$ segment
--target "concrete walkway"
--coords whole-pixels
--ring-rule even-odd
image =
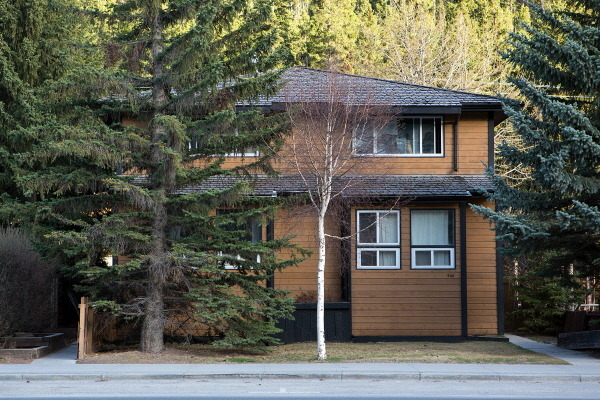
[[[465,381],[469,380],[486,381],[581,382],[600,383],[600,361],[574,351],[559,349],[552,345],[545,345],[512,335],[507,335],[514,344],[560,358],[572,363],[571,365],[471,364],[381,363],[333,363],[289,364],[81,364],[75,364],[76,346],[73,345],[55,354],[28,364],[0,364],[0,381],[41,381],[74,380],[112,381],[119,380],[156,380],[273,379],[389,380],[434,381]]]
[[[505,335],[509,340],[510,342],[525,349],[544,354],[563,360],[573,365],[590,366],[600,366],[600,359],[595,358],[585,353],[573,350],[565,349],[559,347],[553,344],[540,343],[526,338],[510,334]]]
[[[45,365],[52,369],[53,366],[64,365],[75,365],[77,358],[77,343],[75,342],[64,348],[41,358],[33,360],[31,364],[40,365]]]

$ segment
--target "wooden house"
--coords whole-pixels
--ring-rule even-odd
[[[384,129],[362,130],[364,136],[359,144],[356,139],[348,144],[349,156],[370,162],[357,162],[350,175],[339,177],[342,187],[345,179],[353,179],[358,185],[350,185],[345,198],[351,198],[342,209],[328,219],[327,230],[331,235],[350,238],[346,240],[331,239],[328,243],[326,275],[326,335],[329,340],[396,340],[400,338],[454,338],[503,334],[502,268],[499,260],[493,227],[470,208],[470,204],[493,206],[486,200],[485,193],[494,189],[485,171],[494,165],[494,127],[505,119],[500,100],[495,97],[307,68],[297,67],[285,71],[278,95],[240,107],[261,107],[267,112],[281,112],[291,105],[331,102],[332,84],[336,89],[338,99],[357,107],[368,105],[374,118],[381,112],[388,117]],[[315,213],[284,210],[268,226],[253,228],[253,240],[294,235],[296,244],[315,253],[296,267],[277,272],[267,284],[289,291],[297,300],[296,320],[281,322],[283,342],[315,340],[317,242]],[[304,192],[310,180],[285,161],[290,156],[290,144],[286,142],[274,167],[281,173],[278,177],[256,176],[253,188],[255,196],[285,196]],[[224,167],[251,161],[258,153],[252,148],[242,154],[228,154]],[[185,189],[191,191],[227,187],[233,177],[212,177],[201,187]]]
[[[331,86],[335,85],[338,97],[359,107],[366,104],[392,117],[385,123],[385,129],[373,129],[358,145],[356,140],[348,147],[352,157],[369,157],[370,162],[357,164],[351,175],[361,188],[350,188],[352,199],[342,213],[330,216],[327,228],[330,233],[351,238],[345,241],[331,240],[328,245],[326,277],[326,332],[329,340],[380,340],[410,337],[459,337],[503,334],[502,270],[499,262],[493,227],[470,208],[470,204],[494,206],[486,201],[485,192],[494,189],[485,171],[494,164],[494,127],[505,119],[499,99],[489,96],[306,68],[292,68],[283,75],[283,85],[278,95],[258,102],[265,110],[276,112],[291,104],[331,102]],[[282,337],[286,342],[314,339],[316,280],[316,214],[286,210],[261,234],[277,237],[293,234],[297,243],[315,253],[296,268],[290,268],[275,274],[269,285],[290,291],[299,302],[295,320],[282,323],[285,331]],[[306,190],[307,178],[285,162],[290,155],[287,143],[276,166],[282,175],[277,177],[257,176],[254,188],[255,194],[283,196]],[[242,155],[231,155],[226,161],[231,166],[248,161],[254,153],[250,151]],[[218,188],[224,182],[215,180],[211,184]],[[391,145],[387,147],[379,146],[384,141]]]

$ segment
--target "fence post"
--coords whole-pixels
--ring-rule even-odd
[[[78,359],[84,358],[87,353],[87,339],[88,335],[87,331],[89,327],[88,324],[88,310],[89,312],[88,303],[88,297],[82,297],[79,306],[79,320],[78,335],[77,339],[78,343]]]

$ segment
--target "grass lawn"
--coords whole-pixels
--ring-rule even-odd
[[[408,362],[431,363],[487,363],[532,364],[568,364],[561,360],[526,350],[506,342],[474,342],[452,343],[417,342],[398,342],[394,343],[328,343],[328,362]],[[133,349],[124,349],[97,353],[79,361],[81,363],[102,363],[131,364],[162,363],[169,364],[192,363],[293,363],[316,362],[316,343],[297,343],[293,344],[270,347],[268,352],[253,352],[229,349],[220,349],[213,346],[196,344],[189,345],[175,344],[168,345],[162,354],[145,354]]]

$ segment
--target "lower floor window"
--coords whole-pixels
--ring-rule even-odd
[[[450,209],[433,209],[425,210],[413,209],[411,212],[411,265],[413,269],[453,269],[455,266],[455,245],[454,210]]]
[[[454,268],[454,249],[417,248],[413,248],[412,251],[413,268]]]
[[[363,248],[358,250],[358,262],[359,268],[366,269],[386,269],[384,268],[397,269],[400,265],[400,253],[398,249],[383,249],[369,248],[367,249]]]

